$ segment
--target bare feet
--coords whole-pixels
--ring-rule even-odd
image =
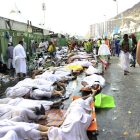
[[[52,96],[58,96],[62,97],[62,95],[61,91],[54,90],[52,94]]]

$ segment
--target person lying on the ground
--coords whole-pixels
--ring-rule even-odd
[[[43,105],[43,107],[46,109],[44,110],[49,110],[50,108],[55,107],[59,108],[61,103],[63,102],[61,101],[54,102],[50,101],[40,100],[35,100],[20,98],[14,98],[16,99],[8,98],[2,98],[4,99],[0,99],[0,104],[7,104],[13,106],[25,108],[33,111],[38,111],[38,114],[40,114],[39,111],[40,106]]]
[[[86,89],[93,89],[91,88],[95,89],[100,85],[102,89],[105,85],[105,80],[102,76],[95,74],[93,74],[93,75],[85,77],[82,81],[81,83],[84,87]]]
[[[92,111],[92,108],[91,110],[90,106],[93,101],[94,95],[95,97],[96,92],[97,91],[93,90],[92,91],[93,94],[90,94],[90,95],[73,101],[70,105],[70,106],[67,111],[64,117],[65,117],[65,119],[61,127],[60,128],[54,127],[50,127],[48,131],[48,136],[49,140],[54,140],[57,136],[57,139],[74,140],[88,140],[87,134],[87,130],[91,123],[92,119],[91,115]]]
[[[100,74],[100,73],[97,69],[92,66],[89,66],[89,67],[86,72],[88,75],[96,74]]]
[[[28,140],[26,139],[30,140],[29,139],[33,140],[37,140],[41,139],[45,137],[46,139],[47,135],[47,132],[49,128],[49,127],[37,124],[31,123],[20,122],[16,122],[9,120],[8,120],[4,119],[6,120],[1,120],[0,123],[0,138],[4,137],[10,130],[16,131],[14,132],[17,134],[18,140]]]
[[[8,119],[9,120],[19,122],[30,122],[28,123],[35,121],[33,120],[45,119],[48,117],[45,114],[45,110],[43,106],[41,106],[40,110],[36,109],[36,111],[33,111],[25,108],[12,106],[13,105],[4,104],[0,104],[0,120]]]
[[[87,60],[88,61],[76,61],[67,65],[67,66],[78,65],[82,66],[83,67],[88,67],[94,65],[92,63]]]
[[[0,73],[4,73],[8,70],[6,64],[3,64],[0,60]]]
[[[30,81],[31,81],[29,78],[22,81],[22,86],[21,83],[12,87],[7,88],[6,92],[5,90],[6,97],[16,98],[17,97],[22,97],[26,99],[30,98],[33,99],[41,99],[45,97],[50,98],[54,96],[59,96],[61,97],[63,93],[64,93],[66,89],[64,84],[62,84],[59,82],[49,82],[43,79],[36,79],[32,80],[33,81],[31,85]],[[29,79],[29,83],[28,80]]]
[[[19,140],[17,135],[15,131],[11,130],[7,132],[4,137],[0,138],[0,140]]]
[[[47,70],[42,74],[39,75],[40,71],[36,70],[37,71],[33,71],[32,79],[45,79],[45,80],[53,82],[58,81],[62,82],[63,80],[63,82],[67,81],[74,80],[77,78],[77,74],[75,75],[71,73],[67,72],[59,71],[54,71],[56,70],[49,72],[51,71],[47,71]]]

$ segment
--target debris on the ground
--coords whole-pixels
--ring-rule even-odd
[[[131,114],[131,111],[128,111],[129,114]]]
[[[127,135],[128,133],[129,132],[125,132],[124,135]]]

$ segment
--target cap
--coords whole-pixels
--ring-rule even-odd
[[[133,34],[130,35],[135,37],[135,35]]]
[[[11,45],[11,43],[8,43],[8,45]]]

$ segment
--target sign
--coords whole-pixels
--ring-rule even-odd
[[[42,10],[46,10],[46,6],[45,3],[42,3]]]
[[[105,32],[105,37],[107,37],[107,32]]]
[[[118,27],[115,27],[114,29],[114,33],[117,34],[118,34]]]

